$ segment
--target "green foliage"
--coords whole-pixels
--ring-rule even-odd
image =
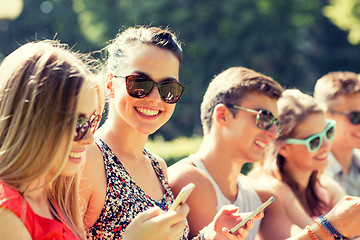
[[[295,87],[303,91],[311,93],[316,80],[325,73],[336,70],[343,70],[359,72],[360,50],[359,46],[348,44],[347,33],[337,27],[325,16],[324,12],[334,21],[332,16],[336,15],[345,21],[350,10],[341,10],[341,5],[351,5],[352,21],[346,25],[355,27],[359,22],[359,8],[356,0],[332,0],[329,5],[328,0],[271,0],[230,0],[224,1],[212,0],[210,4],[209,0],[101,0],[24,0],[24,10],[18,19],[9,23],[9,30],[2,33],[0,20],[0,58],[8,54],[19,45],[31,40],[55,37],[83,52],[95,51],[104,48],[109,40],[113,39],[121,28],[136,25],[169,26],[184,43],[184,59],[180,73],[180,80],[187,86],[183,97],[178,104],[171,120],[154,135],[162,135],[166,141],[181,136],[201,135],[200,117],[200,104],[204,93],[213,76],[231,66],[243,66],[256,70],[272,77],[288,88]],[[43,3],[52,5],[53,9],[47,13],[40,9]],[[345,31],[349,31],[346,27],[342,27]],[[352,35],[357,36],[355,31]]]
[[[145,147],[150,151],[158,155],[163,158],[166,162],[168,167],[180,160],[196,152],[201,145],[202,137],[198,136],[194,136],[190,138],[184,137],[179,137],[175,139],[169,141],[165,141],[161,136],[156,136],[153,140],[149,139],[147,142]],[[241,172],[246,175],[252,168],[252,163],[247,163],[243,165]]]
[[[153,139],[154,140],[148,139],[145,147],[150,151],[162,157],[166,161],[168,166],[169,166],[181,159],[186,157],[196,152],[200,146],[202,139],[203,138],[199,136],[195,136],[191,138],[184,137],[180,137],[169,141],[165,141],[163,137],[158,136]]]
[[[348,38],[349,42],[355,45],[360,43],[360,2],[356,0],[330,0],[330,4],[324,7],[323,10],[324,14],[335,24],[341,29],[348,31]]]

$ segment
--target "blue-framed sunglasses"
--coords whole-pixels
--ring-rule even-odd
[[[327,125],[325,129],[322,132],[312,135],[304,140],[302,139],[291,138],[287,139],[285,143],[290,144],[295,144],[304,145],[308,148],[306,149],[310,152],[313,152],[320,148],[322,141],[325,137],[326,141],[328,141],[332,140],[334,138],[335,134],[335,129],[336,121],[328,119],[326,119]]]

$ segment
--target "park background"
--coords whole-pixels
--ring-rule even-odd
[[[184,57],[180,73],[180,81],[187,86],[183,97],[176,107],[174,114],[168,123],[150,137],[147,147],[164,158],[169,165],[182,158],[196,151],[201,142],[202,131],[200,121],[200,104],[208,84],[215,75],[232,66],[242,66],[250,68],[272,77],[286,88],[297,88],[306,93],[311,94],[316,80],[323,75],[331,71],[349,71],[360,72],[360,0],[354,0],[45,0],[0,0],[0,60],[24,43],[35,40],[58,39],[70,45],[75,50],[85,53],[97,51],[104,48],[109,40],[113,39],[117,33],[126,27],[142,25],[169,27],[183,43]]]

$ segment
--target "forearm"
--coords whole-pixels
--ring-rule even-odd
[[[315,239],[322,240],[334,240],[334,237],[329,234],[325,229],[316,223],[313,223],[308,229],[304,229],[298,234],[287,239],[290,240],[317,240]]]

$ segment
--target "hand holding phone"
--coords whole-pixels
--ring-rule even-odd
[[[179,193],[171,206],[169,207],[169,211],[175,210],[179,204],[184,203],[189,196],[193,189],[194,189],[195,185],[196,184],[190,183],[189,184],[183,187]]]
[[[256,215],[264,209],[269,205],[275,200],[273,196],[271,197],[259,207],[249,215],[245,218],[239,223],[230,230],[230,233],[232,233],[236,232],[239,228],[245,224]]]

